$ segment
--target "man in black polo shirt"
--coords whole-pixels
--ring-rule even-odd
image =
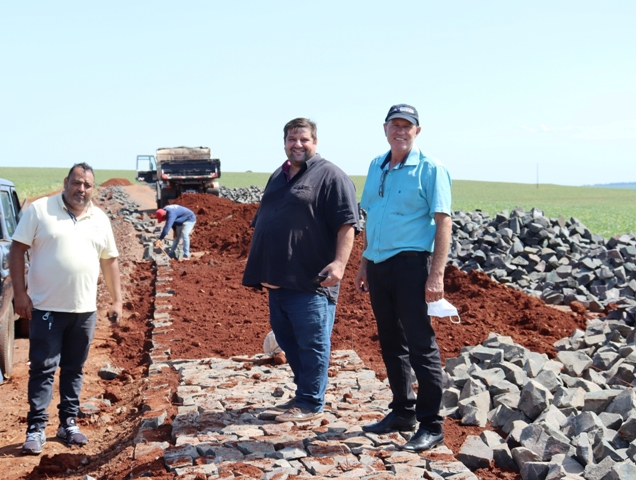
[[[340,284],[353,244],[355,232],[358,227],[358,211],[355,188],[351,180],[343,171],[316,153],[317,139],[315,123],[305,118],[297,118],[287,123],[284,128],[285,151],[288,159],[271,176],[263,194],[260,206],[252,222],[254,229],[251,247],[242,283],[246,286],[269,289],[270,323],[278,343],[285,353],[293,374],[297,389],[295,397],[284,405],[285,412],[275,418],[278,422],[314,420],[322,415],[330,354],[330,339],[335,317],[335,310]]]

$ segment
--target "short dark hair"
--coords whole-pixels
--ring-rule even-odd
[[[284,140],[286,141],[287,136],[289,131],[290,131],[302,128],[309,128],[313,140],[317,140],[317,128],[316,123],[310,120],[305,118],[300,117],[290,121],[285,125],[284,130]]]
[[[77,163],[73,165],[69,171],[67,178],[70,178],[73,172],[76,168],[80,168],[85,172],[89,172],[95,177],[94,171],[92,167],[86,163],[84,162],[80,162],[82,163]]]

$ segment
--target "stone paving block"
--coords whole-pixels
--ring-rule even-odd
[[[480,468],[489,468],[493,459],[493,450],[481,440],[478,436],[468,435],[461,447],[457,457],[466,467],[473,471]]]

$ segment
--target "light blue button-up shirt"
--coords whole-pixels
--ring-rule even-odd
[[[451,216],[451,180],[448,171],[441,162],[423,155],[419,149],[414,145],[405,161],[389,170],[390,164],[381,168],[389,152],[376,158],[371,162],[361,199],[361,206],[367,213],[365,231],[367,243],[363,256],[374,263],[382,262],[402,251],[433,251],[436,227],[434,220],[435,213],[445,213]],[[385,180],[382,189],[383,196],[379,196],[383,175]]]

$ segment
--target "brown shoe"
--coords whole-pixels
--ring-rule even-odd
[[[283,412],[285,412],[295,406],[295,397],[292,397],[286,402],[275,406],[274,409]]]
[[[275,417],[275,421],[283,423],[284,422],[304,422],[313,420],[322,417],[323,413],[321,412],[313,412],[303,408],[295,407],[288,410],[284,413]]]

